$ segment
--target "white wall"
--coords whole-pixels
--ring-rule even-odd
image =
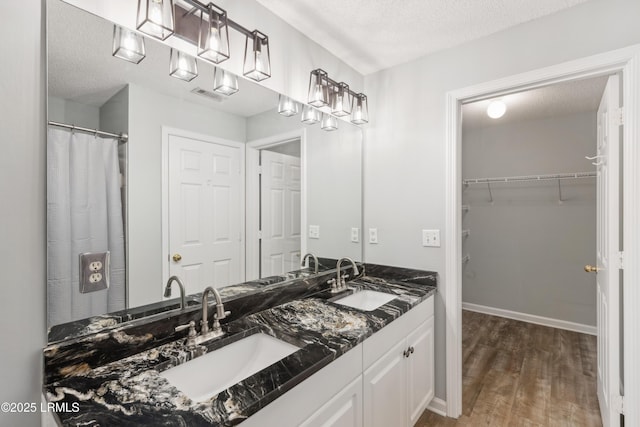
[[[3,345],[0,367],[0,402],[26,402],[40,404],[42,369],[42,349],[46,342],[46,251],[46,171],[45,126],[44,19],[44,1],[28,0],[17,5],[11,2],[0,2],[0,15],[5,21],[0,28],[0,38],[4,40],[0,73],[0,130],[3,154],[0,158],[0,192],[4,200],[0,206],[0,215],[3,225],[0,229],[0,267],[3,279],[3,294],[0,300],[0,335]],[[0,414],[0,426],[39,426],[41,413],[34,413]]]
[[[306,129],[307,153],[307,226],[316,225],[320,227],[320,239],[307,239],[307,252],[311,252],[320,257],[338,258],[349,257],[355,260],[362,260],[362,237],[358,243],[350,240],[351,228],[359,228],[361,233],[362,209],[362,130],[353,124],[339,122],[338,130],[329,132],[322,130],[319,123],[312,125],[301,125],[299,114],[288,118],[278,114],[275,109],[247,118],[247,136],[249,142],[255,140],[289,132],[302,128]],[[303,236],[307,236],[307,230],[303,230]]]
[[[48,96],[48,120],[63,123],[94,129],[99,129],[100,121],[100,108],[57,97]]]
[[[584,273],[583,266],[596,260],[596,179],[566,180],[561,183],[563,202],[559,203],[558,181],[549,181],[492,185],[493,204],[486,185],[471,185],[463,190],[463,203],[470,206],[470,211],[464,214],[462,228],[470,230],[471,234],[463,240],[463,255],[470,254],[470,261],[463,265],[462,301],[497,308],[592,326],[596,326],[596,275]],[[498,121],[489,127],[467,129],[463,123],[462,144],[462,178],[475,178],[595,171],[595,167],[583,157],[596,153],[596,116],[595,111],[549,118],[502,124]]]
[[[541,19],[529,22],[478,40],[367,76],[365,87],[370,103],[370,122],[365,135],[365,227],[378,227],[380,244],[365,246],[366,262],[401,265],[438,271],[441,275],[440,290],[447,286],[447,279],[444,275],[447,236],[442,234],[442,248],[425,248],[421,246],[421,228],[445,229],[445,98],[448,91],[499,78],[622,47],[640,42],[640,27],[637,22],[640,11],[640,3],[636,0],[593,0]],[[436,297],[436,397],[445,398],[445,324],[443,296],[441,291]]]
[[[129,92],[128,195],[128,259],[129,306],[133,307],[159,301],[162,297],[162,225],[161,221],[162,199],[162,125],[240,142],[246,141],[246,122],[245,118],[167,96],[136,85],[129,85]]]

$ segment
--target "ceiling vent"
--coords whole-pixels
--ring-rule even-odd
[[[211,91],[206,90],[199,87],[197,87],[190,91],[193,93],[201,96],[206,97],[216,102],[220,103],[226,100],[226,96],[219,95]]]

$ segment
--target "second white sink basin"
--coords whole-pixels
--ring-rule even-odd
[[[257,333],[230,344],[226,346],[160,373],[164,378],[194,401],[199,402],[205,401],[226,389],[297,351],[298,347],[262,333]]]
[[[372,311],[396,298],[396,295],[389,294],[370,290],[363,290],[335,301],[335,303],[358,309],[364,311]]]

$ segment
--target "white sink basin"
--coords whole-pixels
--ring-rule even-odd
[[[335,303],[358,309],[364,311],[372,311],[396,298],[396,295],[389,294],[370,290],[363,290],[335,301]]]
[[[257,333],[230,344],[226,346],[160,373],[164,378],[194,401],[199,402],[205,401],[222,391],[241,381],[300,349],[298,347],[262,333]]]

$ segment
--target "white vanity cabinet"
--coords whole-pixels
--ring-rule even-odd
[[[363,377],[363,391],[364,425],[368,427],[386,427],[391,425],[401,427],[414,425],[434,395],[434,335],[433,296],[396,321],[373,336],[365,342],[363,347],[365,366]],[[378,354],[386,350],[383,354]]]
[[[261,426],[342,427],[401,427],[414,425],[434,395],[434,338],[433,295],[361,343],[243,422],[242,427]]]

